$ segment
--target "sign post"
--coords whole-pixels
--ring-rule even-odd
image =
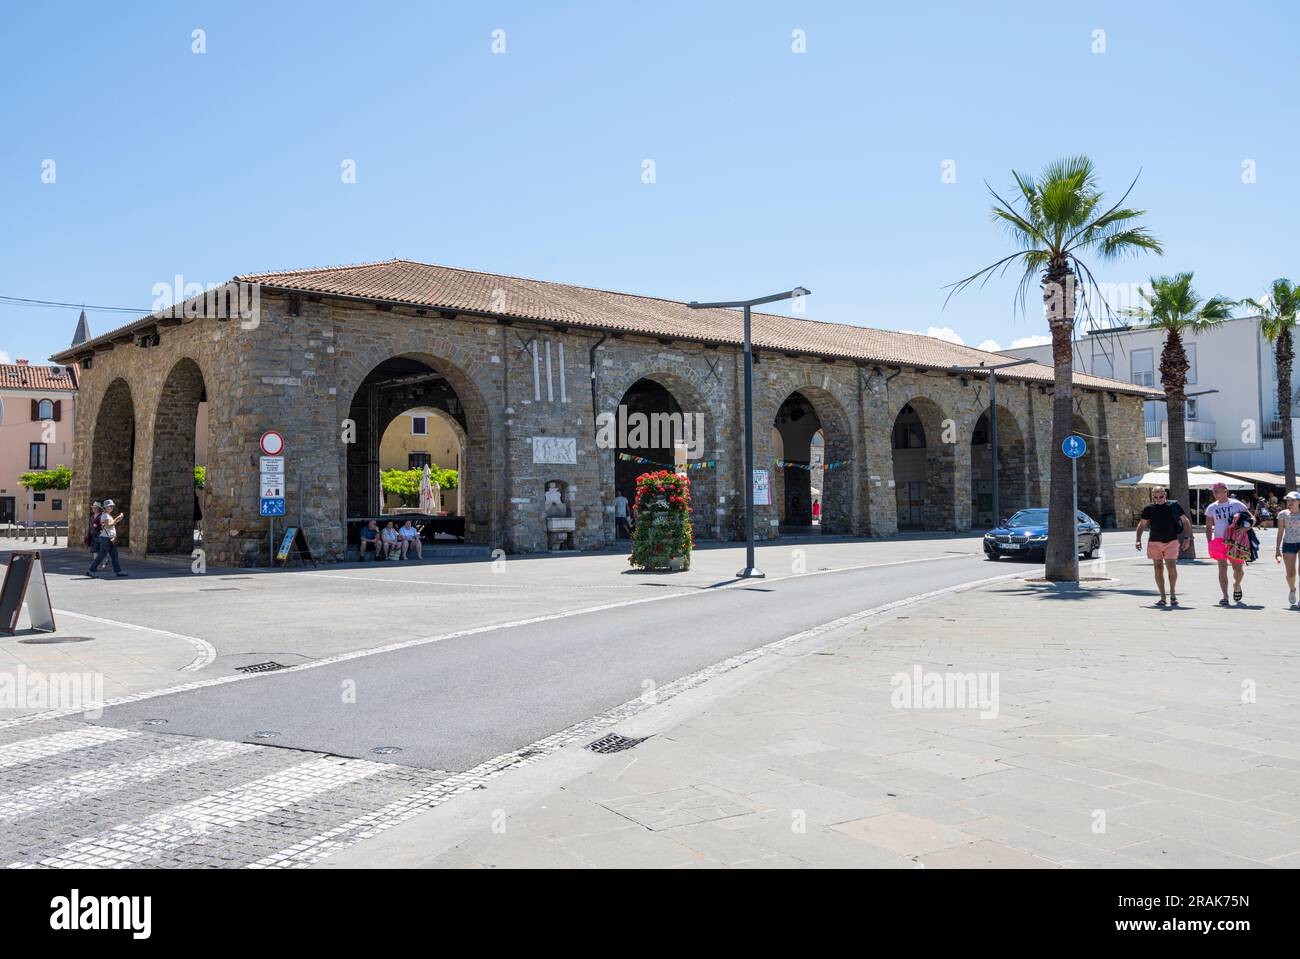
[[[1076,582],[1079,578],[1078,543],[1078,495],[1077,464],[1079,459],[1087,453],[1087,444],[1083,437],[1076,435],[1071,435],[1062,442],[1062,452],[1071,460],[1072,474],[1072,509],[1071,522],[1073,550],[1072,555]]]
[[[263,454],[259,460],[259,477],[260,515],[268,517],[268,553],[269,565],[274,567],[276,559],[275,534],[275,516],[286,516],[285,503],[285,475],[284,438],[279,432],[272,430],[263,433],[258,442]]]

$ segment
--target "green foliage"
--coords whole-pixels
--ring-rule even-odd
[[[392,469],[381,472],[381,484],[385,493],[400,496],[403,507],[418,507],[420,486],[423,475],[423,469],[414,469],[406,470]],[[442,469],[431,465],[430,470],[430,480],[442,489],[454,489],[458,487],[458,471],[450,469]]]
[[[1280,278],[1273,281],[1268,294],[1259,300],[1251,298],[1243,300],[1242,304],[1247,306],[1259,313],[1261,330],[1270,343],[1276,343],[1283,332],[1295,326],[1300,308],[1300,286],[1293,285],[1288,279]]]
[[[1018,250],[950,286],[949,298],[978,281],[981,286],[995,274],[1001,274],[1017,264],[1024,269],[1015,299],[1022,310],[1032,282],[1050,269],[1071,270],[1088,286],[1100,292],[1081,254],[1092,254],[1102,262],[1144,252],[1163,253],[1161,245],[1140,222],[1146,211],[1123,207],[1133,184],[1113,206],[1103,209],[1103,193],[1098,187],[1095,168],[1090,158],[1080,155],[1051,162],[1038,178],[1012,171],[1019,196],[1010,203],[989,188],[996,202],[991,211],[992,221],[1003,226]]]
[[[1202,301],[1192,285],[1192,273],[1181,273],[1173,276],[1150,277],[1151,290],[1139,290],[1142,306],[1121,311],[1123,315],[1139,319],[1151,328],[1180,333],[1202,333],[1231,318],[1231,312],[1236,302],[1219,295]]]
[[[56,490],[68,490],[72,475],[71,469],[65,466],[60,466],[52,470],[34,471],[21,474],[18,480],[19,484],[25,488],[37,492]]]
[[[194,477],[196,489],[204,489],[206,481],[206,468],[202,466],[194,466]]]
[[[690,484],[687,477],[665,470],[641,475],[637,480],[632,551],[628,561],[633,565],[648,569],[668,568],[674,559],[680,559],[683,569],[689,569],[693,539],[690,511]]]

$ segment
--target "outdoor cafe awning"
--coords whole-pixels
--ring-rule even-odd
[[[1223,482],[1229,490],[1248,490],[1253,488],[1254,483],[1231,475],[1220,473],[1205,467],[1198,466],[1187,469],[1188,489],[1210,489],[1215,483]],[[1126,478],[1117,482],[1118,487],[1152,488],[1169,486],[1169,467],[1165,465],[1140,475]]]
[[[1229,472],[1225,471],[1224,475],[1235,477],[1256,484],[1261,484],[1293,489],[1300,485],[1300,478],[1297,478],[1296,482],[1291,484],[1286,483],[1283,474],[1279,473],[1246,471],[1235,471]]]

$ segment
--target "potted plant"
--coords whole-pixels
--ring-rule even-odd
[[[663,569],[674,571],[689,569],[693,538],[690,510],[690,483],[686,476],[665,470],[641,475],[637,480],[632,550],[629,560],[631,564],[648,570]]]

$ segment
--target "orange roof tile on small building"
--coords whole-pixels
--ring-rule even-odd
[[[355,265],[243,274],[233,278],[235,282],[255,283],[272,290],[313,294],[581,328],[736,347],[742,343],[742,321],[739,311],[727,309],[695,310],[679,301],[395,259]],[[752,339],[758,350],[935,370],[1006,363],[1005,356],[921,335],[753,312]],[[1080,386],[1154,397],[1161,391],[1076,372],[1073,381]],[[1055,374],[1050,366],[1034,363],[1009,369],[1002,375],[1013,380],[1052,384]],[[125,326],[79,346],[78,351],[124,332]],[[71,357],[78,352],[69,350],[54,357]]]
[[[76,367],[21,364],[0,364],[0,390],[11,389],[30,391],[73,392],[78,390],[78,372]]]

